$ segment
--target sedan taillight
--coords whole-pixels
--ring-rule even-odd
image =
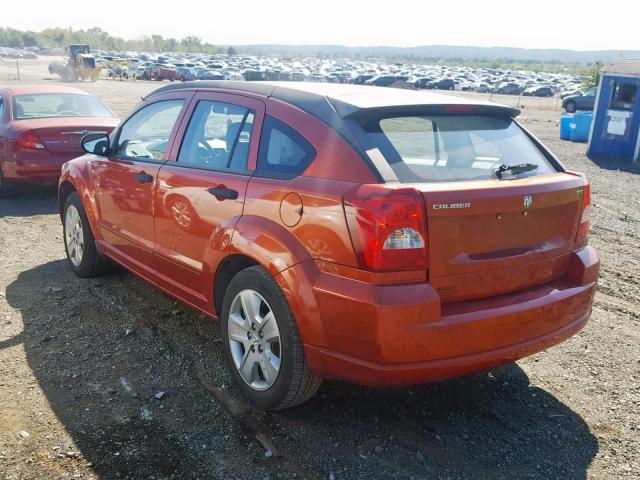
[[[41,150],[46,149],[41,139],[31,130],[26,131],[22,132],[16,140],[16,143],[19,147],[30,150]]]

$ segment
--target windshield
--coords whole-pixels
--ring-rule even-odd
[[[509,166],[528,163],[538,166],[533,170],[517,174],[506,173],[503,178],[508,179],[550,173],[555,171],[544,155],[512,119],[469,115],[427,115],[414,116],[389,117],[370,122],[365,127],[368,139],[383,155],[398,178],[402,183],[446,181],[481,180],[497,178],[495,172],[502,164]]]
[[[52,94],[40,94],[18,95],[13,97],[13,116],[14,120],[37,118],[60,117],[114,117],[114,114],[97,99],[91,95],[50,93]]]

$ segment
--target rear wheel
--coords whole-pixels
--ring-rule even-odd
[[[312,397],[318,389],[322,381],[308,369],[302,344],[294,316],[282,291],[274,279],[263,267],[255,266],[239,272],[231,281],[224,296],[222,312],[222,336],[228,365],[235,382],[246,398],[257,407],[267,410],[283,409],[300,404]]]
[[[5,180],[2,174],[2,172],[0,169],[0,198],[5,198],[10,197],[14,195],[16,190],[14,184],[9,182]]]
[[[81,278],[90,278],[102,275],[108,269],[109,261],[98,251],[85,210],[78,193],[73,191],[66,199],[63,212],[63,233],[67,258],[69,264],[73,272]]]

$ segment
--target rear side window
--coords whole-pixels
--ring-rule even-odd
[[[261,136],[257,172],[261,176],[280,178],[292,178],[303,173],[316,155],[315,149],[304,137],[284,123],[270,116],[266,116]]]
[[[515,178],[550,173],[555,171],[545,156],[512,119],[469,115],[427,115],[388,117],[366,122],[364,126],[368,139],[374,148],[378,148],[400,181],[405,183],[418,182],[481,180],[497,178],[494,172],[501,164],[512,165],[530,163],[538,167],[534,170],[519,174]]]

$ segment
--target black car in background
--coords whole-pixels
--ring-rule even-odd
[[[512,82],[504,82],[500,84],[499,83],[496,93],[502,94],[515,95],[520,95],[522,92],[522,87],[518,83]]]
[[[374,75],[372,74],[362,74],[356,76],[353,81],[354,84],[358,84],[362,85],[366,83],[366,82],[374,77]]]
[[[440,80],[436,83],[436,88],[440,90],[454,90],[456,86],[456,81],[450,78],[445,78]]]
[[[434,88],[434,83],[432,78],[430,77],[419,77],[414,80],[413,83],[416,88],[424,89],[429,88]]]
[[[554,97],[555,91],[551,87],[545,86],[537,86],[535,87],[527,88],[523,93],[524,96],[549,97]]]
[[[365,85],[384,86],[388,86],[398,81],[398,77],[394,75],[377,75],[370,79],[365,81]]]
[[[567,113],[572,113],[578,110],[583,110],[592,111],[594,108],[596,92],[595,87],[586,91],[581,94],[571,95],[564,98],[562,102],[562,106]]]

